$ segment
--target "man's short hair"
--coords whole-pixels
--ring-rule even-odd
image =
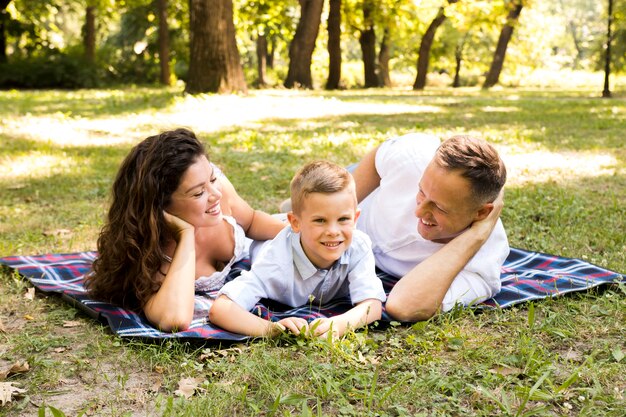
[[[484,140],[467,135],[455,135],[442,143],[437,150],[433,160],[440,166],[451,171],[458,171],[462,176],[470,181],[475,200],[480,204],[492,202],[496,199],[506,181],[506,168],[496,149],[490,144]]]
[[[345,168],[330,162],[321,160],[309,163],[304,166],[296,173],[291,182],[290,186],[292,209],[293,213],[300,214],[303,208],[304,199],[311,193],[324,193],[328,194],[342,191],[350,188],[355,190],[354,180],[352,176]],[[357,204],[355,192],[355,208]]]

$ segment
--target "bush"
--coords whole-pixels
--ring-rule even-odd
[[[0,64],[0,88],[4,89],[15,88],[37,89],[48,88],[62,88],[66,89],[96,87],[103,75],[96,65],[90,62],[80,55],[76,54],[65,54],[56,51],[52,51],[41,55],[29,57],[12,57],[9,62]]]

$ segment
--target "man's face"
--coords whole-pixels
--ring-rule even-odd
[[[472,196],[471,183],[457,172],[448,170],[431,161],[425,170],[419,185],[420,189],[416,197],[417,206],[415,214],[418,219],[418,232],[424,239],[440,243],[446,243],[469,227],[471,223],[479,218],[479,211],[484,205],[478,206]]]

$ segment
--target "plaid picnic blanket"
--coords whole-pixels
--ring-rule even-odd
[[[165,338],[187,338],[241,341],[249,337],[226,331],[208,322],[207,311],[216,293],[196,293],[194,318],[188,330],[175,333],[164,333],[151,326],[143,315],[109,304],[90,299],[86,294],[83,284],[84,274],[88,272],[97,252],[80,252],[82,253],[52,254],[33,256],[16,256],[0,258],[0,263],[16,270],[41,291],[60,293],[63,299],[95,318],[108,324],[113,332],[123,337],[135,337],[152,339]],[[498,295],[477,305],[481,309],[502,308],[527,301],[557,296],[574,291],[581,291],[604,284],[623,281],[624,276],[581,260],[561,257],[513,248],[502,268],[502,290]],[[310,320],[339,314],[351,308],[349,299],[338,299],[321,307],[309,306],[286,310],[265,300],[255,306],[253,311],[265,319],[276,320],[289,316],[298,316]],[[388,293],[398,279],[379,270],[378,275]],[[234,266],[228,278],[233,279],[242,271],[250,268],[249,261],[244,260]],[[390,317],[383,311],[383,321],[391,321]]]

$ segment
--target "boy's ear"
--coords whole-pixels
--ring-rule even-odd
[[[483,220],[485,218],[490,214],[494,207],[493,203],[485,203],[480,207],[476,213],[474,220],[475,221]]]
[[[287,218],[294,232],[298,233],[300,230],[300,221],[297,215],[294,214],[292,210],[287,213]]]
[[[357,207],[356,211],[355,212],[355,216],[354,221],[355,225],[361,213],[361,209]]]

